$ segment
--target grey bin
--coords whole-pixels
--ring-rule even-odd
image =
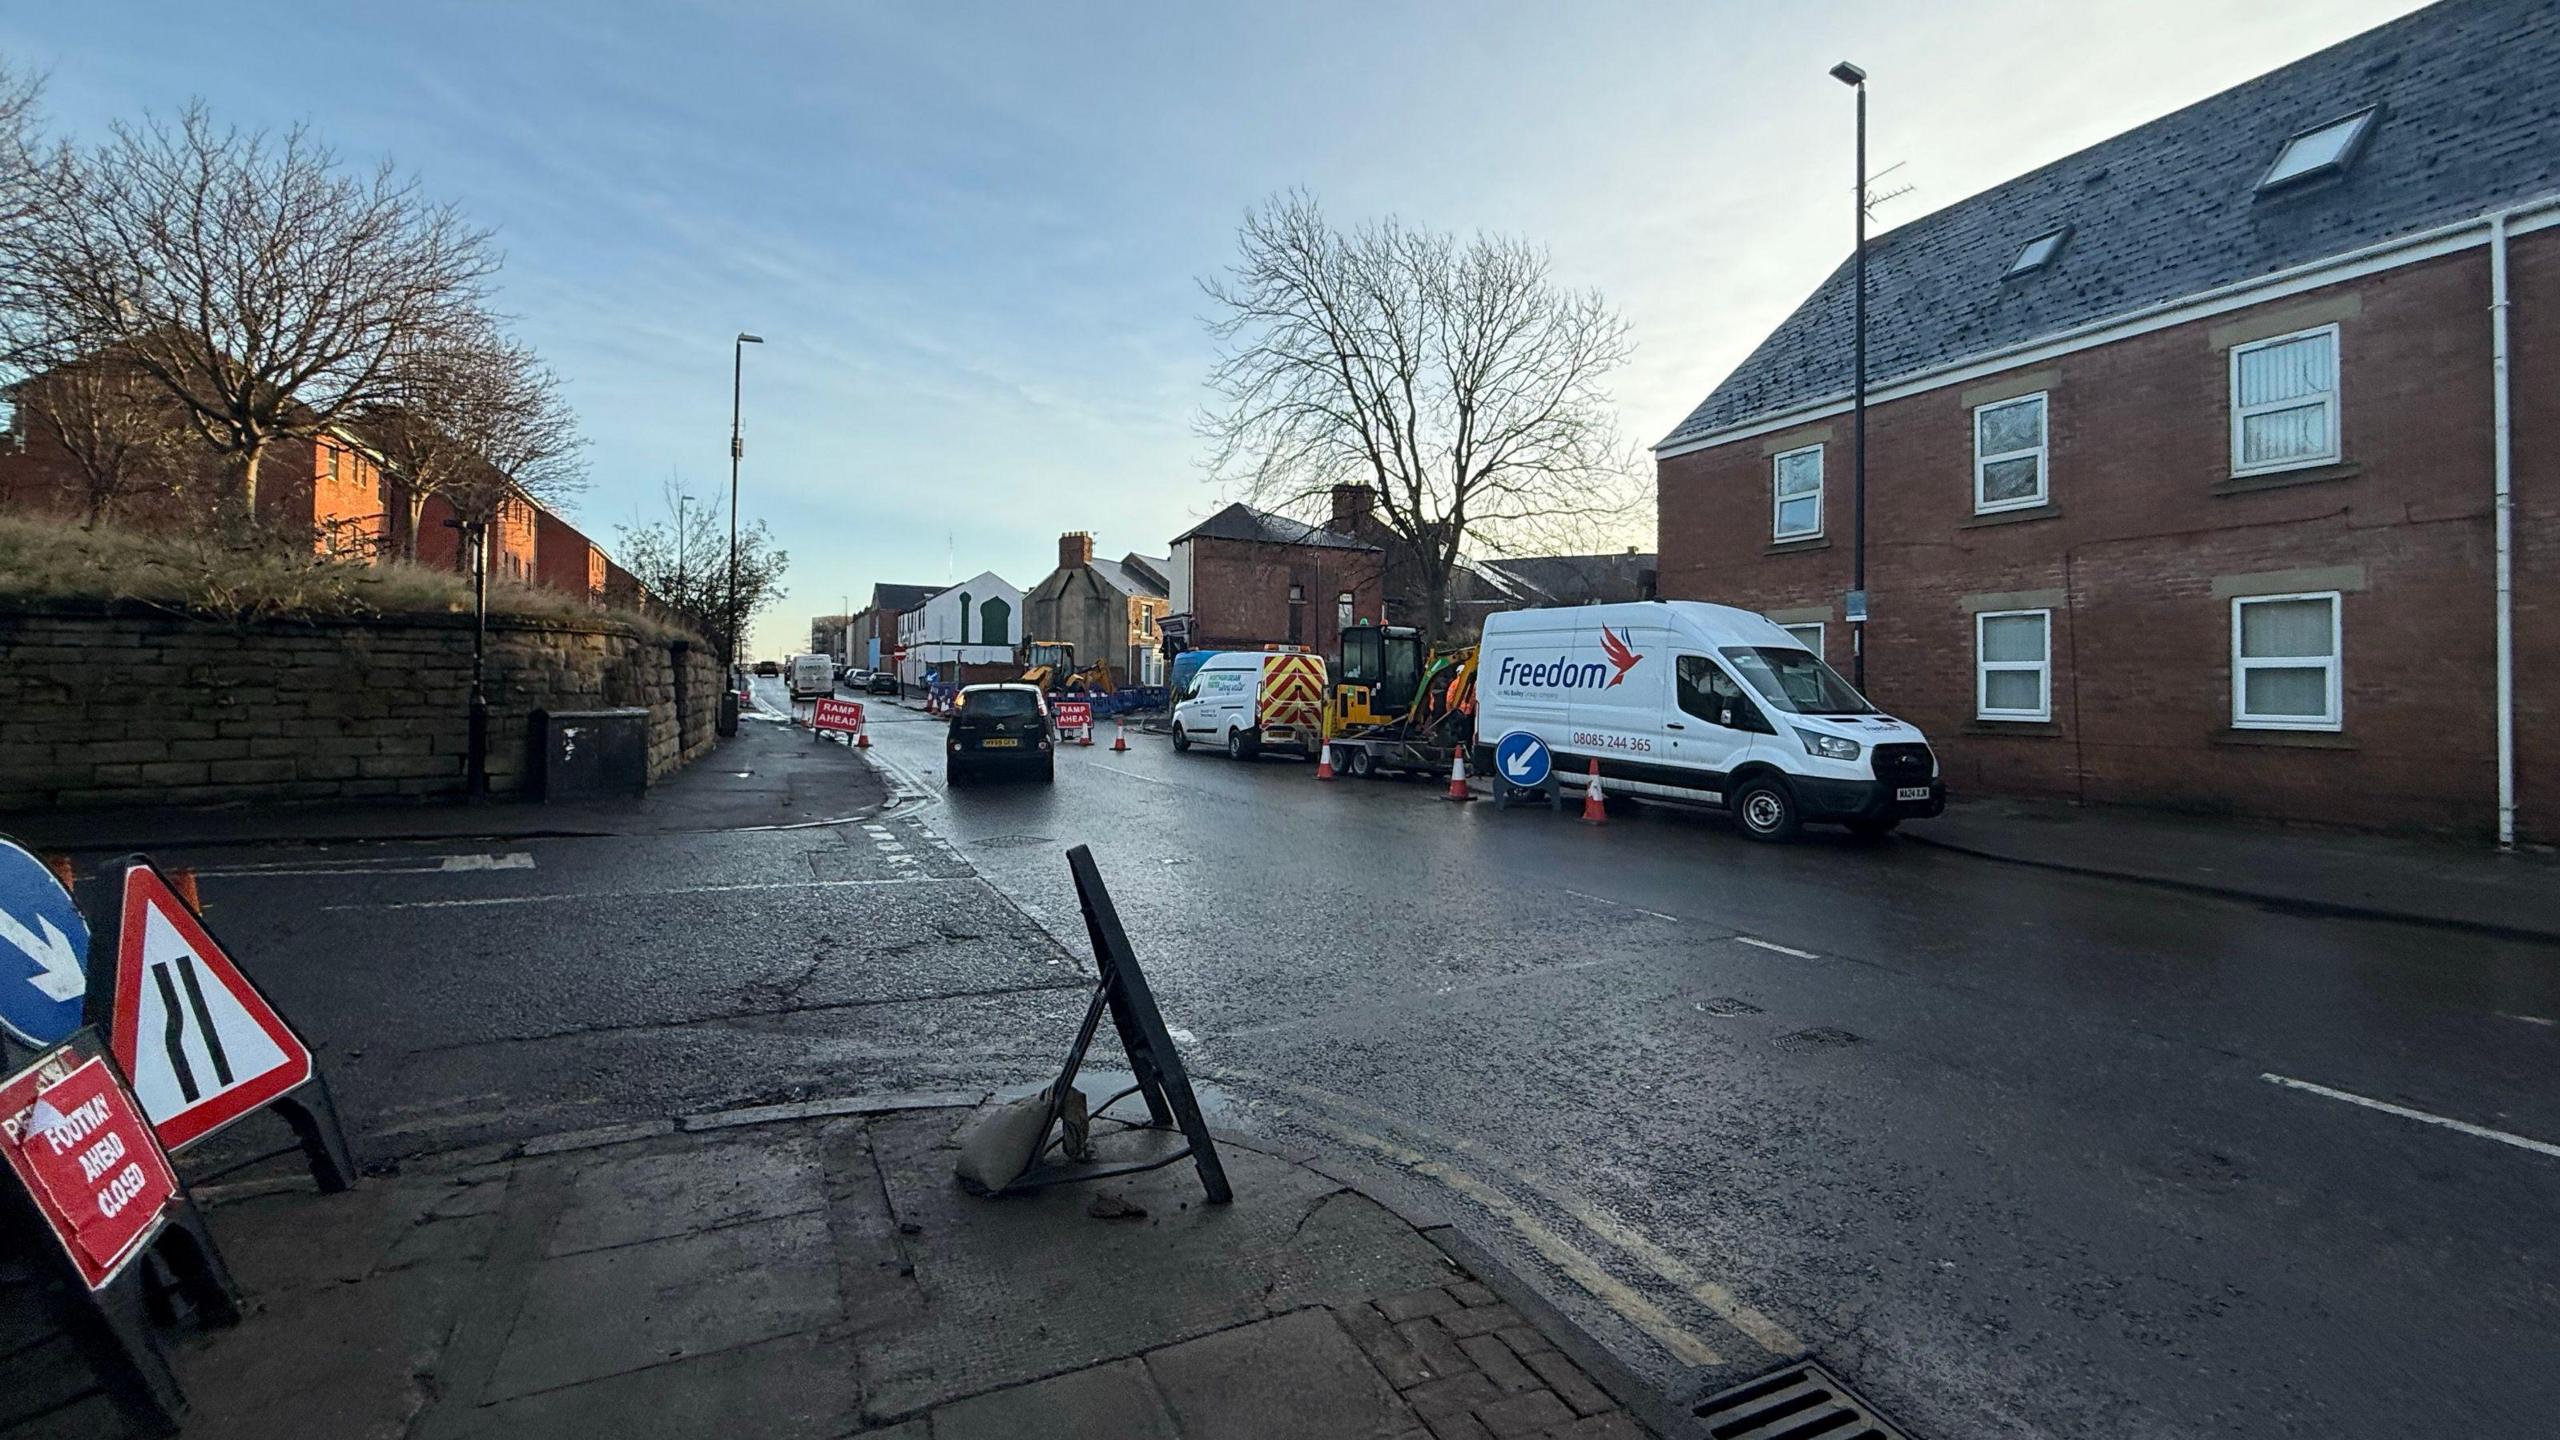
[[[534,717],[539,744],[539,794],[543,802],[643,795],[648,786],[649,713],[644,707],[570,712],[537,710]]]

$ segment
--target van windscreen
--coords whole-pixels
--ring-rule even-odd
[[[1737,673],[1770,704],[1789,713],[1811,715],[1868,714],[1876,709],[1811,651],[1792,647],[1726,647],[1720,652]]]

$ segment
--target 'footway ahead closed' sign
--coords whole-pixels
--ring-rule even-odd
[[[156,1232],[178,1190],[177,1181],[133,1099],[102,1058],[90,1058],[48,1083],[47,1076],[59,1073],[67,1052],[59,1052],[0,1086],[0,1149],[91,1291],[105,1288],[139,1252]]]

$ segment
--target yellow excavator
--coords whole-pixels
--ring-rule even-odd
[[[1358,624],[1342,630],[1340,654],[1327,693],[1324,734],[1339,766],[1356,776],[1446,772],[1455,750],[1472,742],[1477,650],[1474,646],[1427,648],[1414,627]]]
[[[1097,694],[1114,694],[1117,690],[1115,673],[1107,660],[1081,669],[1076,666],[1073,644],[1065,641],[1027,641],[1024,647],[1024,668],[1020,681],[1036,685],[1051,695],[1078,691]]]

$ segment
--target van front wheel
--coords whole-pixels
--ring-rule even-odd
[[[1172,747],[1177,752],[1186,752],[1190,747],[1191,743],[1186,731],[1177,721],[1172,727]]]
[[[1801,822],[1795,802],[1783,785],[1766,776],[1746,781],[1731,799],[1732,810],[1747,837],[1764,842],[1782,842],[1794,839],[1799,832]]]

